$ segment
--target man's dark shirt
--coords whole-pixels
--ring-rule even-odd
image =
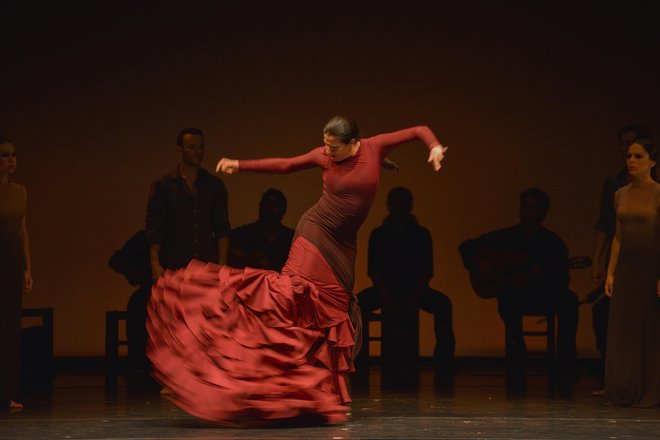
[[[627,171],[624,169],[618,173],[607,177],[602,188],[600,206],[598,219],[595,225],[596,229],[606,234],[609,241],[613,239],[616,229],[616,215],[614,203],[614,195],[616,191],[626,185],[627,177]]]
[[[154,182],[151,187],[147,211],[147,238],[149,245],[160,244],[160,265],[166,269],[177,269],[185,266],[193,259],[209,262],[218,262],[218,240],[228,235],[230,228],[228,219],[227,192],[223,181],[200,168],[195,184],[196,196],[189,190],[178,168],[175,172],[167,175]]]
[[[288,256],[295,232],[294,229],[281,225],[277,235],[274,241],[270,241],[263,234],[258,222],[256,222],[233,229],[230,233],[228,259],[227,264],[232,267],[241,268],[248,267],[274,270],[280,272],[284,266]]]
[[[433,277],[433,252],[431,235],[427,229],[419,225],[415,217],[411,215],[405,224],[403,229],[399,230],[388,217],[383,224],[372,231],[369,241],[368,260],[368,274],[373,280],[373,276],[380,276],[388,287],[394,293],[406,294],[418,287],[417,281],[422,277],[429,279]]]
[[[508,253],[526,256],[523,258],[515,257],[515,266],[508,271],[510,275],[530,273],[537,265],[540,269],[540,276],[521,287],[525,289],[544,291],[567,291],[570,279],[567,248],[562,239],[542,225],[537,232],[529,236],[525,234],[521,224],[487,233],[474,240],[468,240],[461,245],[463,251],[468,257],[475,252],[478,247],[484,247],[501,251],[504,256]]]

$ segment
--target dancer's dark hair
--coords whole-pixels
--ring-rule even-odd
[[[323,133],[338,137],[342,143],[348,143],[352,140],[360,140],[359,130],[357,124],[353,119],[343,116],[334,116],[328,121],[323,129]]]

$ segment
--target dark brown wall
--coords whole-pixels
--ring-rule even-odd
[[[431,284],[449,295],[453,302],[459,355],[502,355],[503,331],[494,303],[475,297],[456,250],[462,239],[517,222],[517,193],[529,186],[543,187],[554,201],[546,224],[564,238],[572,254],[590,254],[599,193],[603,178],[620,167],[615,133],[623,123],[641,122],[660,135],[658,35],[652,9],[527,8],[478,5],[428,8],[412,2],[393,8],[374,2],[351,7],[349,2],[336,2],[329,6],[268,6],[194,7],[182,6],[87,6],[34,11],[26,6],[7,6],[1,82],[0,130],[14,141],[20,156],[16,180],[26,184],[29,191],[29,227],[32,239],[35,289],[25,300],[26,306],[54,306],[56,315],[56,352],[60,355],[96,355],[103,352],[103,312],[124,307],[132,290],[125,280],[107,267],[108,257],[142,226],[149,182],[176,166],[175,135],[184,126],[198,126],[207,132],[206,168],[211,169],[220,156],[247,158],[296,155],[320,144],[322,124],[335,113],[350,114],[360,122],[364,136],[427,123],[450,149],[443,170],[435,175],[426,164],[426,151],[420,143],[403,146],[391,155],[402,166],[399,174],[384,174],[378,198],[360,234],[356,289],[366,287],[366,244],[369,233],[385,216],[384,198],[391,186],[406,185],[415,193],[415,215],[433,233],[437,273]],[[320,195],[320,173],[308,170],[292,176],[241,175],[223,178],[230,192],[230,213],[233,226],[254,220],[258,198],[266,187],[280,187],[290,200],[286,223],[291,225]],[[582,306],[578,348],[583,356],[595,356],[588,306]],[[575,272],[573,287],[582,297],[589,291],[588,271]],[[422,350],[429,355],[432,345],[431,320],[424,316]]]

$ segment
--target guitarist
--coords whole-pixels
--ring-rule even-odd
[[[478,295],[485,298],[496,297],[498,302],[498,312],[504,323],[506,332],[507,361],[513,366],[521,366],[526,354],[526,348],[522,333],[522,315],[529,312],[551,310],[558,315],[558,328],[557,345],[560,364],[571,368],[576,354],[576,339],[578,315],[578,297],[568,289],[569,279],[568,253],[564,242],[554,233],[542,225],[550,206],[550,200],[547,194],[538,188],[530,188],[520,194],[520,222],[513,226],[487,233],[478,238],[464,241],[459,248],[465,267],[469,271],[473,287]]]

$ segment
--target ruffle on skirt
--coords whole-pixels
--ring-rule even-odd
[[[172,391],[172,401],[190,414],[211,421],[230,422],[249,425],[256,422],[315,417],[331,423],[346,421],[347,408],[343,405],[350,402],[344,374],[353,370],[351,356],[355,330],[348,317],[349,296],[333,280],[334,276],[317,249],[302,238],[298,238],[283,274],[272,271],[251,269],[241,270],[193,260],[186,268],[166,272],[153,287],[148,310],[147,327],[150,337],[147,353],[154,367],[154,376]],[[310,276],[321,281],[320,285],[315,284],[302,269],[309,269],[310,265],[316,271]],[[302,267],[298,267],[296,254],[302,257]]]

